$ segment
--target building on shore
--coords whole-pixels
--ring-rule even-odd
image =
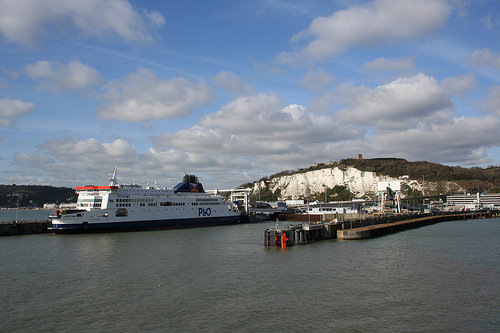
[[[465,209],[467,210],[485,208],[496,209],[500,209],[500,194],[493,194],[479,193],[474,194],[462,194],[450,195],[446,197],[446,201],[448,209]]]
[[[59,204],[53,203],[46,203],[43,205],[43,209],[76,209],[77,205],[76,203],[63,203]]]
[[[372,205],[376,204],[376,201],[368,200],[354,200],[350,201],[342,201],[326,203],[320,203],[308,205],[305,212],[309,214],[349,214],[362,213],[368,210]]]

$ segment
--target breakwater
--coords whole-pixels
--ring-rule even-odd
[[[51,221],[35,221],[31,222],[27,221],[25,222],[6,222],[0,223],[0,236],[21,235],[29,234],[46,233],[50,230],[47,229],[51,226]]]
[[[331,223],[320,223],[316,222],[314,223],[307,223],[296,225],[291,225],[284,228],[269,228],[265,230],[265,243],[266,247],[278,247],[285,248],[297,244],[306,244],[321,240],[336,238],[336,234],[338,225]]]
[[[500,210],[486,210],[484,211],[476,211],[448,214],[430,215],[415,217],[404,215],[394,215],[382,217],[371,217],[364,219],[357,219],[334,223],[330,222],[325,223],[317,222],[305,223],[298,225],[292,225],[283,227],[269,228],[265,230],[265,245],[268,247],[279,247],[284,248],[298,244],[305,244],[324,239],[357,240],[377,237],[401,231],[420,227],[446,221],[476,219],[500,217]]]
[[[447,221],[486,218],[498,217],[500,213],[498,210],[488,210],[484,211],[477,211],[454,214],[433,215],[414,218],[404,219],[397,221],[391,221],[383,223],[370,225],[361,226],[353,228],[345,228],[345,223],[343,224],[343,228],[337,230],[337,239],[348,240],[364,239],[377,237],[401,231],[420,227]]]

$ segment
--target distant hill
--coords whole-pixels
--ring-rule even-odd
[[[35,185],[0,185],[0,207],[7,208],[14,208],[18,205],[17,201],[19,197],[19,207],[42,208],[44,203],[53,203],[76,202],[77,196],[74,189],[70,188]]]
[[[337,162],[317,163],[310,167],[297,170],[286,170],[261,179],[256,182],[243,185],[251,189],[255,199],[267,200],[308,198],[320,200],[326,196],[331,200],[349,200],[353,198],[375,198],[376,183],[380,181],[397,181],[400,176],[407,176],[403,182],[403,196],[408,197],[422,196],[422,183],[424,183],[424,190],[426,195],[444,193],[482,192],[495,193],[500,192],[500,167],[475,168],[464,168],[456,166],[448,166],[423,161],[413,162],[397,158],[376,158],[372,159],[345,159]]]
[[[461,186],[468,192],[500,192],[500,167],[496,166],[489,167],[484,169],[479,167],[465,168],[457,166],[447,166],[440,164],[423,161],[411,162],[404,159],[394,158],[376,158],[372,159],[346,159],[338,162],[340,166],[350,166],[363,171],[372,171],[378,174],[396,177],[408,175],[410,179],[422,180],[434,182],[444,182],[442,181],[454,182]]]
[[[402,176],[408,176],[409,180],[403,186],[405,195],[409,197],[421,195],[421,183],[424,178],[426,194],[474,192],[500,193],[500,167],[478,168],[480,167],[464,168],[456,166],[448,166],[423,161],[413,162],[398,158],[376,158],[372,159],[345,159],[337,162],[317,163],[310,167],[297,170],[286,170],[263,178],[256,182],[242,185],[252,189],[256,201],[258,191],[261,200],[274,200],[288,198],[299,198],[322,199],[325,195],[334,200],[348,200],[355,198],[373,196],[373,189],[376,181],[390,181]],[[19,207],[42,207],[44,203],[76,202],[77,196],[73,188],[33,185],[0,185],[0,207],[13,208],[17,206],[17,199],[19,194]]]

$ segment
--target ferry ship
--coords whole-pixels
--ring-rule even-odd
[[[101,232],[151,230],[209,226],[236,223],[240,221],[241,213],[237,206],[230,201],[226,201],[216,193],[212,194],[205,192],[202,185],[195,175],[185,175],[183,181],[171,189],[152,187],[143,188],[139,185],[122,185],[117,182],[117,171],[115,167],[108,186],[97,186],[91,185],[74,188],[78,195],[77,208],[65,211],[57,210],[50,217],[52,224],[52,232],[56,233]]]

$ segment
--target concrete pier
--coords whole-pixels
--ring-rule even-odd
[[[306,223],[298,225],[291,225],[280,228],[279,227],[273,228],[269,228],[265,230],[265,247],[277,247],[286,248],[294,245],[311,243],[316,241],[336,238],[338,225],[331,223]]]
[[[335,223],[327,223],[315,222],[284,226],[284,227],[269,228],[265,230],[265,245],[268,247],[279,247],[284,248],[296,245],[306,244],[317,241],[326,239],[355,240],[378,237],[401,231],[420,227],[446,221],[475,219],[500,217],[500,210],[486,210],[482,211],[463,212],[451,214],[429,215],[417,217],[411,217],[400,215],[396,215],[377,218],[370,217],[366,219],[360,219]]]
[[[48,229],[51,225],[51,221],[46,221],[40,222],[18,222],[0,223],[0,236],[20,235],[40,233],[44,233],[48,232]]]
[[[487,210],[489,211],[468,212],[446,215],[436,215],[410,219],[389,223],[383,223],[375,225],[361,227],[348,229],[341,229],[337,230],[337,239],[346,240],[354,240],[378,237],[389,234],[401,231],[420,227],[446,221],[461,220],[485,218],[499,217],[499,211]]]

